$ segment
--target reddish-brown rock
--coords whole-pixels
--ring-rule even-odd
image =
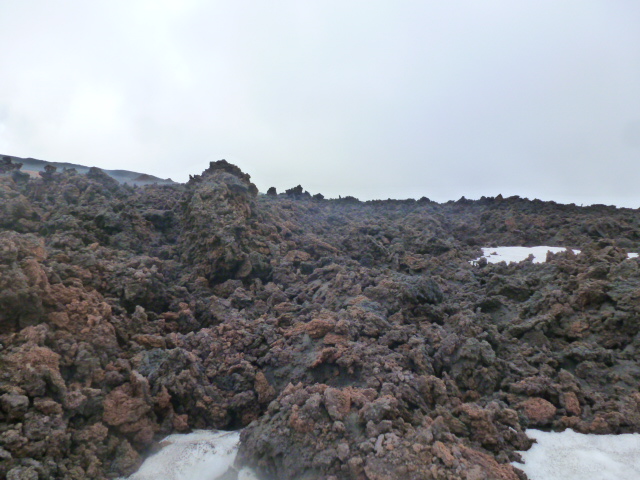
[[[543,426],[549,424],[553,419],[557,410],[555,406],[546,400],[538,397],[534,397],[526,400],[519,405],[521,410],[532,426]]]
[[[103,421],[109,425],[114,426],[121,426],[126,424],[138,422],[142,418],[151,410],[151,406],[142,398],[131,396],[132,388],[129,383],[115,389],[106,396],[104,402],[104,408]]]
[[[580,416],[581,414],[581,409],[579,401],[575,393],[571,392],[567,392],[562,395],[562,402],[566,411],[569,415]]]

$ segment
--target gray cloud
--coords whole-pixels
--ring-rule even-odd
[[[273,185],[280,190],[300,183],[309,190],[331,196],[353,195],[363,199],[427,196],[440,201],[500,193],[569,202],[640,206],[635,180],[640,172],[640,29],[640,7],[631,1],[449,2],[247,2],[176,1],[51,2],[29,0],[0,3],[0,70],[0,151],[10,154],[142,171],[180,180],[205,168],[210,160],[225,158],[250,173],[262,191]]]

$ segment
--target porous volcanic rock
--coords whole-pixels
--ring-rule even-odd
[[[47,171],[39,178],[25,178],[9,159],[0,170],[0,477],[44,479],[107,479],[132,473],[165,435],[195,429],[243,429],[239,458],[271,479],[522,479],[526,476],[509,464],[532,443],[523,432],[529,427],[597,433],[640,432],[640,321],[640,264],[626,255],[640,247],[640,211],[603,206],[580,207],[509,196],[438,204],[427,199],[361,202],[351,197],[332,201],[308,194],[261,195],[246,173],[222,160],[184,184],[133,186],[119,184],[96,168],[83,175],[72,169]],[[580,248],[580,256],[569,251],[548,255],[547,263],[471,264],[485,246],[541,244]]]

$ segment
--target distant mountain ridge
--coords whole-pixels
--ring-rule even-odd
[[[27,172],[31,172],[34,174],[44,171],[46,165],[50,165],[54,166],[59,170],[69,169],[73,168],[79,173],[86,174],[91,167],[72,163],[47,161],[31,158],[24,158],[8,155],[0,155],[1,158],[9,157],[14,163],[18,162],[23,164],[22,171]],[[152,184],[164,184],[168,185],[177,183],[170,179],[164,179],[147,174],[124,170],[112,170],[100,169],[105,173],[120,183],[140,186]]]

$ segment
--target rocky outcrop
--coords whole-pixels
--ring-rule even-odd
[[[640,265],[626,253],[640,246],[640,214],[636,210],[576,206],[501,197],[436,204],[428,199],[366,202],[313,198],[300,188],[284,195],[260,195],[246,173],[221,160],[183,185],[151,185],[139,188],[119,184],[96,168],[83,175],[74,170],[52,171],[40,178],[17,179],[15,167],[0,176],[0,478],[104,479],[131,473],[164,435],[196,429],[243,429],[240,459],[277,478],[432,479],[525,478],[510,465],[530,443],[523,431],[529,427],[599,433],[640,432],[638,293],[640,289]],[[550,254],[546,264],[470,264],[482,246],[552,244],[582,249],[583,254]]]

